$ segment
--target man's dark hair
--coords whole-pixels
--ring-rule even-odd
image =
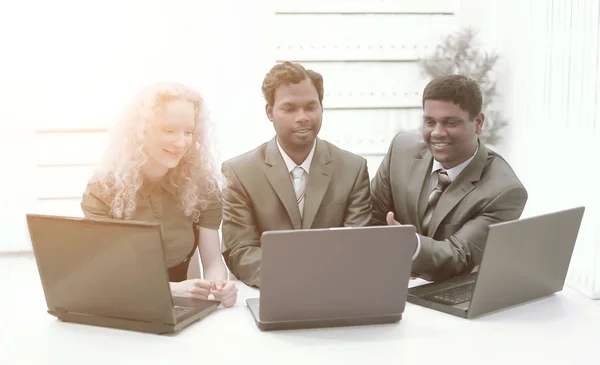
[[[296,84],[308,78],[311,80],[317,91],[320,103],[322,103],[324,92],[322,75],[312,70],[307,70],[300,64],[287,61],[280,64],[275,65],[266,75],[263,81],[262,88],[262,92],[267,103],[267,104],[272,106],[274,103],[275,90],[282,85],[292,84]]]
[[[471,119],[478,115],[481,111],[482,107],[482,95],[479,87],[476,82],[472,79],[462,75],[448,75],[434,78],[424,89],[422,101],[423,108],[426,100],[431,100],[450,101],[457,105],[462,109],[468,112]]]

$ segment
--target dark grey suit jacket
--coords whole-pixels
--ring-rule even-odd
[[[224,192],[222,233],[224,250],[223,255],[226,263],[232,273],[247,285],[260,286],[261,234],[266,231],[353,226],[366,226],[370,224],[372,210],[370,198],[369,179],[366,160],[318,138],[308,177],[303,214],[301,218],[289,172],[277,147],[276,140],[272,140],[251,151],[223,163],[223,172],[227,178],[228,185]]]
[[[526,190],[509,165],[500,155],[487,148],[481,143],[475,157],[446,189],[439,199],[427,232],[423,232],[422,223],[429,193],[429,177],[434,159],[420,134],[399,133],[394,138],[384,159],[371,183],[371,192],[373,208],[372,225],[385,225],[387,211],[393,211],[396,219],[399,223],[414,225],[419,233],[422,247],[419,254],[413,262],[413,275],[421,277],[427,280],[437,281],[449,278],[471,270],[480,263],[490,224],[517,219],[521,216],[528,197]]]

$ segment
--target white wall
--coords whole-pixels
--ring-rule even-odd
[[[0,250],[28,250],[24,218],[26,212],[81,216],[79,205],[81,194],[94,166],[104,151],[108,127],[112,126],[126,102],[146,83],[162,80],[180,81],[198,89],[204,94],[213,117],[217,122],[220,159],[224,160],[254,147],[273,136],[272,126],[265,117],[260,87],[265,74],[276,61],[295,60],[322,73],[325,80],[325,113],[322,137],[368,158],[371,175],[375,172],[393,134],[400,128],[413,128],[419,120],[419,99],[424,82],[415,63],[418,56],[434,48],[440,37],[456,27],[456,1],[432,0],[418,2],[389,0],[265,1],[254,3],[237,0],[218,2],[183,0],[122,1],[112,0],[99,3],[62,0],[52,1],[26,0],[2,5],[2,34],[8,39],[6,53],[13,56],[2,70],[6,78],[4,95],[14,97],[13,113],[1,123],[13,127],[10,143],[1,145],[4,166],[21,178],[3,181],[0,198],[5,207],[0,229],[11,238],[0,243]],[[420,31],[414,31],[422,24],[429,24]]]
[[[600,93],[598,86],[598,0],[563,1],[475,0],[447,1],[338,0],[274,1],[249,2],[236,0],[218,2],[182,0],[167,1],[115,0],[100,2],[26,0],[0,4],[0,63],[0,121],[4,137],[0,146],[2,173],[0,192],[0,250],[28,250],[23,213],[30,211],[79,215],[78,200],[93,165],[103,150],[106,129],[113,124],[122,107],[143,84],[159,80],[181,81],[203,92],[217,124],[221,160],[253,148],[272,136],[272,127],[264,116],[260,86],[264,75],[276,60],[294,59],[323,73],[325,80],[325,119],[321,136],[358,153],[369,155],[369,169],[373,175],[394,131],[418,122],[420,93],[424,82],[413,60],[435,47],[440,36],[466,24],[480,29],[483,45],[498,51],[503,57],[498,74],[501,97],[499,106],[512,122],[499,149],[508,160],[531,193],[524,216],[585,203],[587,209],[569,275],[569,284],[592,296],[600,296],[600,211],[600,193],[592,188],[599,177],[593,158],[599,135]]]
[[[0,103],[9,106],[0,122],[4,133],[0,149],[2,172],[0,191],[0,230],[3,238],[0,242],[0,251],[30,250],[24,218],[25,212],[80,215],[79,200],[86,183],[105,146],[106,129],[113,125],[126,102],[145,84],[157,81],[179,81],[197,89],[204,94],[211,113],[218,125],[218,137],[221,160],[253,147],[270,136],[269,124],[264,117],[260,87],[264,75],[275,61],[271,39],[273,9],[269,1],[261,1],[260,6],[245,1],[131,0],[112,0],[100,2],[25,0],[0,4],[0,35],[2,42]]]
[[[599,25],[600,1],[594,0],[564,1],[560,0],[524,1],[462,0],[461,5],[461,21],[466,25],[473,25],[481,31],[481,38],[504,57],[500,73],[500,90],[503,94],[503,110],[509,118],[511,124],[501,149],[529,191],[529,200],[524,213],[524,217],[584,204],[586,209],[569,272],[568,283],[590,297],[600,298],[600,191],[594,187],[600,176],[595,160],[600,134],[600,39]]]
[[[370,176],[374,175],[389,146],[392,137],[400,130],[415,130],[421,123],[421,93],[428,80],[422,75],[417,62],[418,58],[428,54],[436,47],[442,36],[456,29],[459,23],[456,14],[458,2],[453,0],[306,0],[302,1],[279,1],[276,6],[274,34],[277,60],[296,60],[307,68],[316,70],[323,75],[325,92],[323,125],[320,137],[348,150],[366,157]]]
[[[29,74],[23,69],[31,64],[33,58],[22,56],[23,49],[28,47],[28,38],[23,38],[24,44],[15,35],[13,26],[18,23],[9,11],[9,5],[1,1],[0,9],[0,151],[0,250],[12,250],[20,244],[27,233],[24,223],[26,208],[33,200],[30,193],[35,186],[32,178],[34,162],[34,154],[32,150],[34,114],[40,111],[36,106],[40,96],[32,85],[24,85],[29,79]],[[31,50],[32,56],[35,51]]]

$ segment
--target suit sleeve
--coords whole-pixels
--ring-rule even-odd
[[[222,232],[224,249],[223,254],[225,262],[232,273],[240,280],[250,286],[260,287],[260,262],[262,254],[260,243],[260,237],[252,211],[252,203],[235,172],[230,165],[224,163],[222,171],[227,178],[227,186],[223,194],[223,217]]]
[[[366,226],[370,225],[372,210],[369,183],[369,179],[367,163],[365,159],[363,159],[361,167],[350,196],[349,197],[349,203],[347,207],[343,225],[346,227],[353,226]]]
[[[421,248],[419,254],[414,260],[412,266],[413,276],[417,276],[430,281],[441,281],[470,271],[481,262],[490,224],[519,219],[521,215],[527,200],[527,191],[521,186],[513,186],[504,190],[480,211],[478,215],[464,225],[448,238],[442,241],[438,241],[423,235],[419,235],[421,242]]]
[[[391,143],[389,148],[372,181],[370,190],[372,207],[372,212],[371,225],[387,225],[386,216],[389,211],[395,211],[390,182],[390,162],[395,138]]]

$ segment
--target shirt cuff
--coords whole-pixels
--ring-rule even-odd
[[[419,254],[420,252],[421,247],[421,243],[419,234],[416,234],[417,238],[417,247],[415,252],[412,258],[413,262]]]

